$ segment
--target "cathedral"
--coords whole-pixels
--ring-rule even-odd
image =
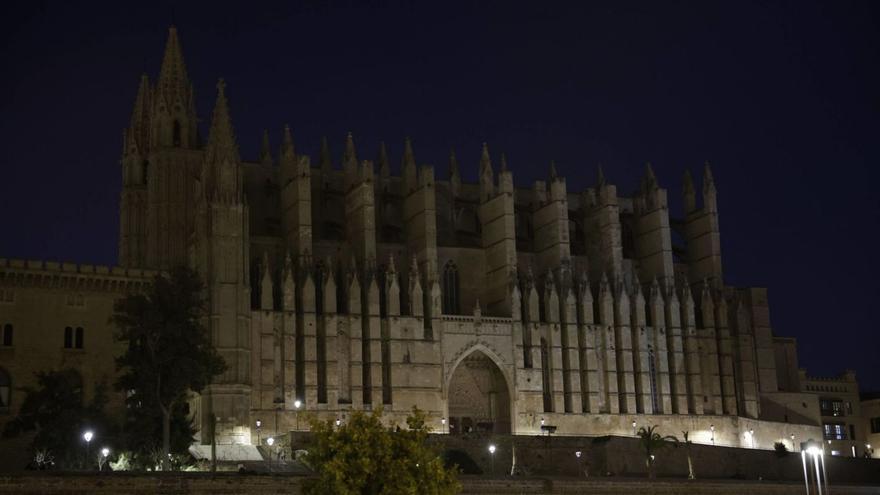
[[[479,183],[463,182],[457,155],[451,152],[441,177],[433,166],[418,164],[412,141],[404,140],[400,176],[393,176],[385,144],[380,144],[374,160],[365,160],[349,133],[340,160],[324,139],[315,158],[300,153],[287,126],[276,151],[265,134],[258,160],[241,158],[226,97],[235,95],[220,79],[206,141],[200,139],[196,106],[177,31],[171,27],[157,79],[142,75],[122,151],[118,266],[107,267],[43,261],[0,259],[0,327],[8,329],[9,345],[0,346],[0,410],[13,414],[23,399],[17,387],[32,384],[34,371],[61,367],[79,370],[87,395],[98,383],[114,381],[114,355],[121,350],[108,320],[115,299],[144,287],[157,273],[183,263],[197,270],[207,286],[206,327],[228,367],[192,404],[199,429],[215,414],[219,444],[248,446],[258,443],[257,420],[265,433],[306,429],[306,416],[345,421],[350,411],[382,408],[388,424],[401,423],[414,405],[426,411],[435,432],[453,434],[484,431],[491,434],[632,435],[637,427],[656,424],[671,433],[689,429],[695,442],[770,449],[774,442],[823,437],[816,396],[801,391],[794,340],[773,337],[766,289],[728,286],[724,283],[716,186],[708,163],[697,178],[684,174],[680,217],[671,216],[670,199],[649,164],[634,195],[623,195],[599,172],[593,187],[571,192],[551,162],[546,179],[525,188],[517,186],[503,156],[492,155],[488,146],[462,156],[462,166],[479,168]]]

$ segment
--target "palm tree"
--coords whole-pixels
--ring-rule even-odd
[[[692,480],[695,479],[695,474],[691,454],[691,443],[689,439],[689,431],[682,431],[683,435],[685,450],[687,458],[689,474],[688,472],[688,479]]]
[[[668,446],[669,442],[678,443],[677,437],[671,435],[663,436],[656,432],[657,426],[656,425],[645,428],[641,427],[637,433],[645,453],[645,460],[649,478],[655,478],[656,476],[654,468],[656,452]]]

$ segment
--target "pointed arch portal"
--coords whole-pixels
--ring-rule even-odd
[[[495,362],[480,350],[474,350],[458,363],[451,377],[448,388],[448,404],[450,428],[449,434],[461,434],[478,431],[497,433],[511,433],[511,409],[509,389],[503,374]]]

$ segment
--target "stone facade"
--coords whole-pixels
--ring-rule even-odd
[[[216,413],[222,443],[256,443],[255,421],[260,418],[264,432],[296,429],[304,413],[343,420],[350,410],[383,407],[389,422],[400,422],[414,405],[427,411],[437,430],[453,433],[482,429],[499,433],[536,434],[545,424],[566,435],[631,434],[632,424],[666,423],[671,430],[699,430],[702,441],[735,446],[757,446],[746,432],[761,432],[760,449],[796,430],[805,437],[822,437],[816,416],[807,415],[787,424],[766,421],[790,373],[779,366],[766,289],[725,286],[723,278],[717,191],[710,167],[706,163],[699,188],[689,173],[684,176],[683,217],[672,217],[666,192],[649,164],[633,196],[622,196],[600,171],[595,186],[574,193],[551,163],[547,180],[518,189],[503,155],[494,161],[486,144],[478,157],[479,182],[464,183],[455,154],[450,154],[448,179],[439,180],[432,166],[417,164],[412,141],[405,140],[400,176],[391,176],[388,150],[381,144],[376,161],[360,160],[352,134],[346,137],[341,161],[334,158],[325,139],[315,160],[297,151],[290,128],[284,127],[279,152],[273,153],[267,132],[258,161],[241,160],[221,79],[206,143],[198,136],[195,102],[176,29],[171,28],[158,80],[142,76],[130,123],[124,134],[118,269],[0,260],[0,322],[14,324],[14,343],[0,351],[7,382],[3,405],[12,413],[22,400],[14,387],[33,383],[32,371],[69,366],[82,370],[85,384],[112,379],[115,344],[108,322],[113,299],[138,288],[154,273],[182,263],[194,267],[207,283],[210,315],[205,322],[229,369],[194,402],[198,422]],[[83,349],[63,349],[65,327],[87,329]]]

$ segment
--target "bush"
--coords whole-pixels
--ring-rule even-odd
[[[786,456],[789,452],[787,447],[786,446],[783,442],[775,442],[774,445],[774,449],[777,455],[777,456],[782,457]]]
[[[452,449],[444,452],[443,456],[444,466],[448,469],[453,467],[457,467],[458,472],[462,474],[473,475],[483,474],[483,472],[472,458],[464,451],[456,449]]]

